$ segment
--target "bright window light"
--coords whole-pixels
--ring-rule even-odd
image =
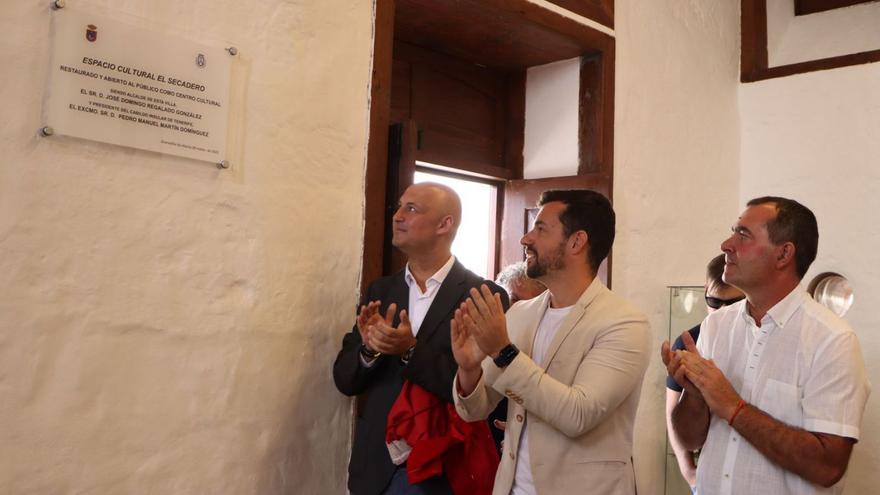
[[[414,183],[433,182],[449,186],[459,195],[462,203],[462,221],[452,246],[452,253],[463,265],[474,273],[491,279],[494,275],[493,257],[495,246],[494,216],[496,200],[496,187],[485,183],[465,180],[416,170],[414,177]]]

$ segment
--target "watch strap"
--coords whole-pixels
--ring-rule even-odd
[[[510,364],[515,358],[519,353],[519,349],[513,344],[511,343],[506,346],[500,350],[498,356],[493,359],[495,365],[500,368],[504,368]]]
[[[405,365],[408,364],[411,359],[415,349],[415,345],[411,347],[401,355],[400,359]]]
[[[380,352],[371,350],[365,344],[361,344],[360,353],[363,357],[369,361],[376,358],[382,354]]]

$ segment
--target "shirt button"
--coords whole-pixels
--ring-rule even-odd
[[[509,453],[509,457],[512,459],[514,459],[515,456],[513,452],[512,451]]]
[[[724,474],[725,479],[726,478],[729,478],[730,477],[729,474]]]
[[[524,418],[523,417],[522,415],[518,414],[516,415],[516,419],[518,422],[522,422]]]

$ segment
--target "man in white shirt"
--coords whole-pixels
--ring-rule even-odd
[[[409,187],[401,197],[399,207],[394,215],[392,244],[409,257],[405,270],[372,282],[362,300],[355,324],[345,336],[334,365],[333,373],[336,386],[344,395],[362,395],[355,427],[355,435],[349,467],[349,491],[354,495],[450,494],[451,488],[445,476],[434,476],[416,485],[409,484],[405,465],[393,463],[385,440],[388,414],[401,391],[405,379],[447,402],[452,403],[451,391],[456,365],[451,352],[449,326],[454,310],[468,295],[468,289],[489,283],[493,291],[502,293],[503,305],[507,306],[507,297],[501,288],[464,268],[451,253],[451,247],[461,219],[461,205],[457,194],[447,186],[431,183],[419,183]]]
[[[574,191],[545,191],[539,202],[541,208],[534,226],[521,240],[527,253],[527,275],[542,282],[549,289],[538,297],[515,304],[505,316],[500,298],[491,294],[485,286],[471,290],[471,298],[457,310],[452,325],[453,351],[459,366],[453,391],[456,407],[461,417],[469,421],[483,420],[503,397],[510,398],[504,446],[492,493],[499,495],[567,494],[571,493],[632,494],[636,492],[632,462],[632,433],[642,380],[649,360],[650,332],[645,316],[607,289],[596,276],[599,265],[606,258],[614,240],[615,216],[608,199],[594,191],[578,190]]]
[[[687,350],[670,352],[667,341],[660,350],[669,374],[685,389],[681,400],[673,412],[672,424],[680,440],[688,449],[702,448],[697,469],[697,494],[771,493],[776,494],[839,494],[852,449],[859,437],[860,424],[870,389],[858,340],[849,325],[809,297],[799,284],[817,253],[818,229],[814,213],[794,200],[776,197],[762,197],[750,201],[721,247],[725,255],[724,281],[743,290],[747,299],[710,314],[702,324],[698,346],[684,333]]]

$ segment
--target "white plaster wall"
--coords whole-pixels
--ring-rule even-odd
[[[647,2],[639,0],[618,0],[615,5],[617,50],[614,201],[618,222],[613,268],[613,288],[647,313],[653,329],[655,352],[645,378],[636,426],[636,470],[639,494],[663,494],[665,459],[664,386],[665,371],[659,358],[659,348],[668,331],[668,285],[702,284],[706,262],[717,253],[739,209],[739,118],[737,104],[739,69],[739,3],[725,0],[669,2]]]
[[[371,1],[194,0],[76,1],[77,6],[104,9],[199,40],[224,40],[240,48],[234,76],[239,111],[232,116],[231,154],[233,169],[223,172],[208,164],[62,137],[39,138],[42,99],[49,67],[49,1],[2,1],[0,80],[0,292],[0,493],[203,493],[218,494],[345,493],[351,403],[333,388],[330,369],[343,332],[349,327],[356,296],[362,244],[363,172],[367,129],[373,6]]]
[[[578,129],[580,62],[580,57],[529,68],[527,71],[523,175],[525,179],[530,179],[576,175],[578,168]]]
[[[794,16],[794,0],[768,0],[767,6],[768,62],[771,67],[874,50],[880,47],[880,3],[875,2],[851,6],[803,16]]]
[[[848,471],[845,493],[858,494],[876,493],[880,480],[880,400],[877,389],[880,384],[880,340],[877,304],[880,299],[880,231],[877,227],[877,213],[880,209],[880,93],[880,63],[817,72],[741,85],[740,95],[742,130],[740,203],[765,194],[783,195],[801,201],[815,212],[819,223],[820,237],[818,257],[806,277],[807,281],[822,271],[836,271],[847,276],[855,291],[855,303],[846,317],[857,333],[862,346],[874,392],[869,400],[861,431],[862,438],[855,447]]]

